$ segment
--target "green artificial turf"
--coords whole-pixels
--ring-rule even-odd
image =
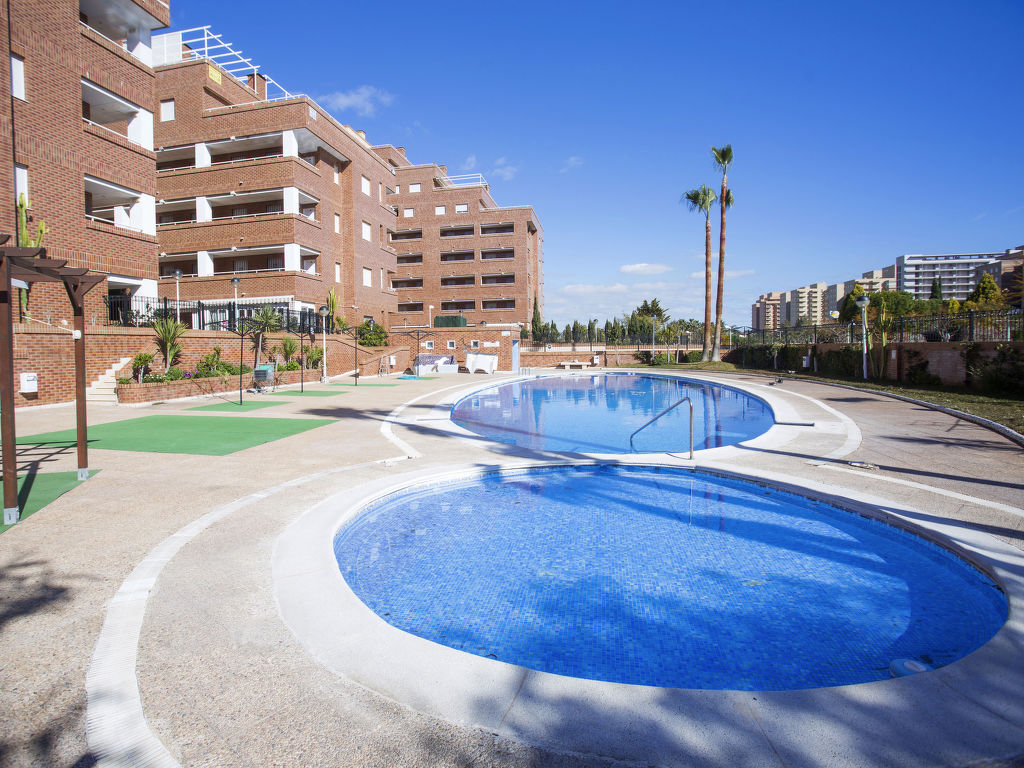
[[[244,400],[241,406],[237,401],[225,401],[207,405],[191,408],[190,411],[220,411],[237,412],[257,410],[276,406],[284,404],[280,401],[271,402],[248,400]]]
[[[335,422],[328,419],[312,419],[215,416],[154,415],[135,419],[131,419],[90,426],[88,432],[89,446],[94,449],[206,455],[226,455],[306,431]],[[72,429],[18,438],[18,444],[74,446],[76,436]]]
[[[329,397],[336,396],[344,393],[324,390],[307,390],[303,391],[295,390],[288,390],[286,391],[268,393],[268,395],[286,397]]]
[[[21,511],[19,519],[23,520],[35,512],[49,504],[63,494],[80,484],[77,478],[77,470],[68,472],[40,473],[18,476],[18,501]],[[0,534],[14,526],[7,526],[0,524]],[[90,477],[94,476],[98,470],[90,470]],[[4,486],[0,481],[0,490]]]

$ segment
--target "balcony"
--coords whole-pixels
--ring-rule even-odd
[[[423,282],[422,278],[400,278],[391,280],[391,287],[393,290],[404,289],[421,289],[423,286]]]
[[[83,78],[81,84],[82,118],[86,124],[102,131],[106,131],[146,150],[153,151],[153,116],[151,112]]]
[[[475,233],[475,229],[473,225],[462,225],[460,226],[454,226],[442,227],[440,230],[440,238],[446,238],[473,236]]]
[[[151,37],[152,31],[166,26],[169,21],[169,10],[166,11],[167,19],[158,18],[133,0],[79,0],[79,17],[84,28],[129,54],[147,67],[153,67],[152,44]],[[163,14],[163,9],[154,8],[154,12]]]
[[[175,271],[181,269],[183,277],[207,277],[216,278],[247,274],[257,274],[281,272],[298,272],[315,277],[319,275],[318,263],[320,255],[317,251],[295,244],[281,244],[264,246],[237,247],[206,251],[168,254],[163,252],[160,256],[160,278],[174,278]]]
[[[423,264],[423,257],[422,252],[418,254],[411,254],[399,255],[396,260],[398,265],[406,265]]]
[[[503,223],[485,224],[481,224],[481,235],[514,234],[514,222],[501,222]]]
[[[471,311],[475,309],[475,300],[454,300],[450,301],[441,301],[441,312],[456,312]]]
[[[440,256],[440,260],[442,263],[453,262],[463,262],[474,261],[475,257],[475,252],[471,250],[467,251],[453,251],[441,252]]]
[[[440,283],[442,287],[471,287],[475,285],[475,277],[472,275],[461,275],[457,276],[442,277]]]
[[[514,249],[492,249],[490,250],[481,250],[481,260],[513,259],[515,255],[514,253]]]
[[[515,310],[515,299],[486,299],[481,301],[481,309],[485,311],[490,310]]]
[[[490,274],[481,276],[481,285],[511,285],[516,283],[515,274]]]
[[[442,176],[434,178],[435,186],[442,188],[450,188],[461,187],[480,186],[489,189],[489,185],[482,174],[463,174],[452,176]]]
[[[166,201],[162,200],[157,203],[157,226],[233,221],[287,213],[300,215],[313,222],[318,222],[319,199],[293,187],[247,192],[240,192]]]
[[[400,230],[388,233],[392,242],[399,242],[422,239],[422,229],[408,229],[406,230]]]
[[[85,216],[88,220],[148,235],[155,235],[155,221],[154,198],[150,195],[87,175],[84,179]]]

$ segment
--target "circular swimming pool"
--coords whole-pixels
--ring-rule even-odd
[[[674,688],[783,690],[861,683],[889,678],[891,662],[905,658],[933,668],[950,663],[983,645],[1007,619],[1007,598],[987,576],[947,550],[902,529],[816,501],[748,482],[670,468],[583,465],[488,473],[468,479],[424,485],[376,501],[339,530],[334,541],[335,556],[344,579],[359,598],[386,622],[416,636],[473,654],[545,672],[595,680]]]
[[[540,377],[484,389],[460,400],[452,409],[452,420],[461,427],[488,438],[526,448],[555,451],[597,453],[630,453],[630,435],[659,413],[687,395],[693,402],[693,446],[695,450],[730,445],[749,440],[767,431],[774,422],[772,411],[762,399],[726,386],[673,377],[614,373],[607,374]],[[684,402],[636,434],[633,447],[638,452],[686,451],[689,446],[690,411]]]

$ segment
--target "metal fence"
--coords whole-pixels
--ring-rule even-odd
[[[936,342],[1024,341],[1024,314],[1019,310],[969,311],[961,314],[925,316],[906,316],[895,318],[887,325],[888,340],[895,343]],[[859,321],[854,323],[804,326],[742,331],[738,339],[739,343],[749,345],[792,345],[826,343],[860,344],[862,340],[862,326]],[[868,333],[877,335],[880,329],[877,323],[869,322]]]
[[[236,331],[240,322],[266,307],[272,308],[281,318],[280,330],[301,333],[319,332],[324,327],[320,317],[312,308],[298,311],[289,308],[287,304],[262,303],[241,301],[237,304],[229,302],[178,301],[166,298],[110,295],[105,297],[106,313],[104,325],[126,327],[152,327],[156,321],[167,318],[176,319],[195,330],[227,330]],[[333,319],[328,318],[328,332],[333,331]]]

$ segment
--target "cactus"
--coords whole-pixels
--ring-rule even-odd
[[[41,247],[44,236],[50,231],[43,220],[39,222],[34,237],[29,234],[28,224],[29,220],[28,212],[29,204],[24,193],[20,193],[18,199],[16,210],[17,240],[17,247],[37,248]],[[21,288],[19,292],[19,307],[23,315],[28,315],[28,290]]]

